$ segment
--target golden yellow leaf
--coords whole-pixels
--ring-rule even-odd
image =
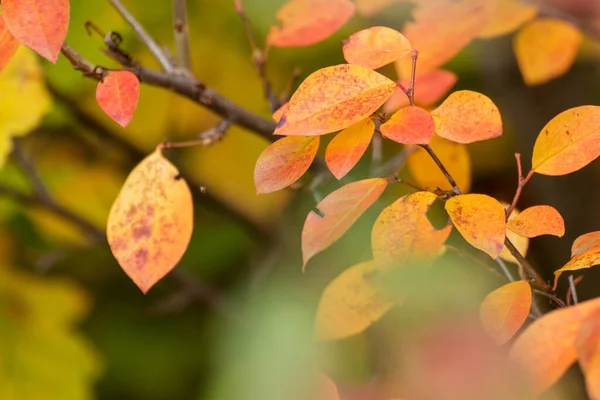
[[[564,74],[570,69],[574,62],[582,41],[582,34],[577,28],[562,20],[547,18],[534,20],[519,31],[514,40],[514,50],[521,73],[526,84],[531,86],[542,84]]]
[[[339,339],[360,333],[380,318],[395,304],[385,296],[384,291],[378,288],[373,281],[373,277],[378,273],[372,261],[353,266],[346,270],[336,278],[325,288],[318,306],[315,325],[315,333],[318,339],[329,340]]]
[[[565,272],[568,271],[572,271],[590,268],[600,264],[600,253],[597,248],[576,256],[572,258],[569,262],[559,269],[554,272],[555,278],[553,290],[557,290],[558,282],[559,277]]]
[[[466,145],[452,142],[435,135],[430,140],[429,144],[439,158],[452,176],[463,192],[468,192],[471,184],[471,161]],[[426,151],[422,148],[418,148],[410,154],[407,161],[407,165],[417,185],[423,188],[434,189],[437,187],[444,190],[451,190],[453,189],[445,177],[439,170],[437,166]]]
[[[391,28],[380,26],[376,26],[357,32],[344,41],[343,48],[344,57],[349,64],[361,65],[373,69],[378,69],[401,58],[413,50],[408,40],[399,32]]]
[[[185,181],[180,177],[177,169],[162,155],[158,149],[137,165],[127,179],[111,209],[107,224],[107,235],[109,244],[115,257],[125,272],[144,293],[175,267],[186,250],[192,234],[194,217],[191,192]]]
[[[491,38],[507,34],[516,30],[528,21],[532,19],[537,15],[538,7],[534,4],[526,3],[520,0],[499,0],[497,8],[488,21],[484,29],[478,36],[480,38]]]

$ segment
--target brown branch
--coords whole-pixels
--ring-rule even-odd
[[[217,126],[204,132],[199,135],[194,139],[185,141],[173,142],[165,142],[157,146],[161,149],[178,148],[184,148],[197,146],[201,146],[205,147],[213,145],[222,139],[226,132],[229,128],[231,124],[229,121],[221,121]]]
[[[187,4],[187,0],[172,0],[173,10],[173,21],[177,63],[179,67],[185,70],[186,72],[191,74],[192,68],[192,64],[190,46],[190,40],[188,16]]]
[[[419,146],[425,149],[440,170],[444,175],[446,179],[450,184],[453,188],[454,195],[459,195],[463,193],[451,175],[437,156],[431,147],[427,144]]]
[[[548,298],[557,304],[558,306],[562,308],[567,307],[567,305],[559,298],[555,295],[549,292],[537,289],[532,289],[532,292],[543,296]]]
[[[504,242],[505,246],[517,261],[520,266],[525,270],[527,274],[532,277],[534,284],[544,290],[549,291],[550,287],[525,258],[518,250],[508,237],[506,237]]]

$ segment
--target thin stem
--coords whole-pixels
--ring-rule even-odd
[[[512,275],[508,269],[508,268],[504,262],[499,256],[495,261],[500,267],[502,271],[505,275],[507,278],[509,282],[514,282],[515,280]]]
[[[573,302],[574,305],[578,304],[578,296],[576,288],[576,283],[574,279],[572,273],[568,278],[569,283],[569,287],[567,295],[567,303],[569,303],[569,299],[572,298]]]
[[[533,169],[528,173],[526,177],[523,177],[522,170],[521,158],[519,153],[515,153],[515,158],[517,163],[518,173],[518,184],[513,200],[510,205],[506,212],[506,219],[508,220],[515,208],[521,196],[523,189],[532,177],[534,173]]]
[[[464,258],[469,259],[478,264],[484,267],[493,274],[500,279],[504,277],[497,271],[497,269],[493,268],[488,264],[484,262],[478,258],[461,249],[451,245],[445,245],[446,249],[450,250],[455,252]]]
[[[425,149],[430,156],[444,175],[446,179],[450,184],[453,188],[454,194],[459,195],[463,193],[451,175],[437,156],[431,147],[427,144],[424,145],[419,145],[424,149]]]
[[[187,0],[172,0],[173,12],[173,16],[174,34],[176,50],[176,57],[178,66],[191,73],[192,69],[192,64],[190,46],[190,39],[188,17]]]
[[[140,39],[148,48],[152,54],[167,73],[174,73],[174,68],[162,50],[160,46],[148,33],[143,27],[119,0],[108,0],[111,4],[134,30]]]
[[[183,148],[199,146],[205,147],[213,145],[222,139],[224,135],[232,124],[228,121],[221,121],[217,126],[202,133],[198,135],[196,139],[186,141],[172,142],[164,142],[158,145],[158,149]]]
[[[533,293],[541,295],[550,299],[554,302],[560,307],[563,308],[568,306],[562,301],[562,300],[552,293],[545,291],[533,288],[532,291]]]
[[[505,246],[513,256],[517,260],[519,264],[533,280],[536,285],[545,290],[549,290],[550,287],[528,262],[518,250],[509,238],[505,238]]]
[[[418,147],[414,145],[407,145],[397,154],[382,165],[381,165],[374,171],[373,176],[387,176],[391,175],[398,176],[401,170],[404,166],[407,160],[409,155],[413,153]]]
[[[413,49],[412,54],[412,61],[411,78],[409,92],[409,99],[411,106],[415,105],[414,97],[415,93],[415,89],[416,71],[417,61],[419,53],[416,49]]]
[[[376,171],[380,167],[382,163],[383,153],[383,142],[382,137],[380,133],[376,131],[373,136],[372,141],[372,154],[371,167],[371,171]]]

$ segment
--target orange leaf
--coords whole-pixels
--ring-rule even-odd
[[[7,29],[3,18],[0,17],[0,73],[11,59],[18,47],[19,43]]]
[[[343,64],[321,69],[310,75],[300,86],[294,94],[288,104],[288,109],[281,118],[274,133],[280,135],[320,135],[344,129],[368,117],[380,107],[395,90],[396,84],[386,77],[370,69],[356,65]]]
[[[575,342],[582,323],[593,313],[600,309],[600,299],[594,299],[577,305],[552,311],[544,315],[532,323],[516,340],[510,351],[510,357],[528,372],[532,376],[534,388],[537,393],[541,393],[557,382],[571,365],[576,361],[577,353]]]
[[[452,142],[434,135],[429,144],[449,172],[455,180],[464,193],[470,189],[471,179],[471,164],[469,154],[465,145]],[[410,171],[417,184],[422,187],[432,189],[438,187],[444,190],[453,190],[444,176],[426,151],[422,148],[418,148],[409,155],[407,162]]]
[[[257,193],[270,193],[284,188],[290,185],[300,178],[309,168],[317,153],[319,145],[319,137],[294,136],[280,139],[268,146],[260,155],[255,165],[254,178]]]
[[[343,44],[343,49],[344,57],[349,64],[361,65],[368,68],[375,69],[379,68],[391,63],[412,52],[412,48],[409,41],[399,32],[388,27],[376,26],[358,32],[350,36]]]
[[[457,76],[453,72],[439,69],[423,74],[417,74],[415,82],[415,88],[414,99],[416,105],[427,108],[439,101],[455,84],[457,80]],[[401,108],[409,105],[408,98],[402,89],[398,88],[385,104],[383,110],[386,114],[390,114]],[[410,87],[410,79],[405,79],[400,82],[402,86],[406,88]]]
[[[267,45],[279,47],[306,46],[325,40],[345,24],[354,14],[354,4],[348,0],[291,0],[280,8],[276,15],[277,20],[281,22],[282,27],[276,26],[271,27],[267,37]]]
[[[375,125],[371,119],[366,119],[345,129],[336,135],[326,148],[325,160],[330,170],[337,179],[341,179],[353,168],[363,155],[369,145],[375,129]]]
[[[288,106],[288,103],[285,103],[277,110],[273,113],[272,117],[275,122],[279,122],[279,121],[283,115],[287,110]]]
[[[410,261],[426,262],[435,259],[452,230],[451,224],[440,230],[436,230],[431,224],[426,215],[428,210],[437,197],[434,193],[421,191],[410,194],[399,199],[391,205],[383,210],[376,221],[372,231],[371,240],[375,262],[379,264],[403,263]]]
[[[532,300],[532,292],[529,283],[522,280],[507,284],[495,290],[486,296],[480,307],[479,311],[483,326],[486,331],[495,342],[500,345],[506,343],[521,327],[526,320],[530,311]]]
[[[519,210],[515,208],[511,214],[508,220],[507,225],[506,236],[514,245],[521,255],[526,256],[529,246],[529,238],[521,236],[517,234],[508,228],[508,223],[518,216],[520,214]],[[518,264],[520,264],[505,246],[499,256],[499,257],[506,261]],[[508,208],[509,204],[501,202],[501,203],[505,209]]]
[[[543,205],[528,208],[523,211],[516,217],[507,223],[507,228],[521,236],[531,238],[543,235],[554,235],[560,237],[564,236],[565,230],[564,221],[561,215],[554,207]]]
[[[446,209],[452,221],[465,240],[476,248],[485,252],[494,259],[498,256],[504,246],[506,226],[505,217],[505,210],[499,202],[493,198],[482,194],[468,194],[451,197],[446,203]]]
[[[133,169],[112,206],[107,223],[107,238],[113,254],[124,271],[144,293],[175,267],[186,250],[190,240],[193,228],[193,204],[190,190],[185,181],[179,177],[179,172],[162,154],[160,150],[156,150]]]
[[[501,36],[515,31],[525,23],[535,17],[538,11],[537,5],[531,4],[527,4],[519,0],[499,0],[497,8],[488,21],[483,31],[477,36],[480,38],[491,38]]]
[[[428,144],[434,134],[435,126],[434,120],[429,112],[419,107],[410,106],[401,109],[394,114],[388,121],[380,126],[382,135],[396,142],[406,144]]]
[[[574,62],[582,41],[582,35],[580,31],[568,23],[557,19],[544,18],[535,20],[520,30],[514,39],[514,50],[521,73],[526,84],[532,86],[544,83],[564,74],[570,69]]]
[[[96,94],[96,98],[98,103],[105,113],[121,126],[125,127],[130,123],[137,105],[140,89],[140,84],[136,75],[128,71],[115,71],[106,76],[102,82],[98,83]]]
[[[569,174],[582,168],[597,158],[600,154],[600,131],[598,127],[600,123],[600,106],[581,106],[570,109],[559,114],[550,121],[542,130],[536,140],[533,151],[532,168],[536,173],[553,176]]]
[[[599,249],[594,249],[580,255],[574,257],[565,265],[559,269],[554,272],[555,280],[553,290],[556,290],[558,284],[558,280],[561,275],[566,271],[572,271],[590,268],[599,264],[600,264],[600,252],[596,251]]]
[[[386,179],[380,178],[373,178],[359,181],[348,184],[331,193],[316,206],[324,216],[322,217],[313,212],[308,215],[302,231],[302,244],[303,262],[304,268],[309,260],[316,254],[326,249],[341,237],[368,208],[381,196],[387,185]]]
[[[416,10],[413,15],[414,22],[408,22],[403,30],[404,36],[409,40],[413,47],[419,51],[419,57],[418,68],[421,73],[429,72],[444,64],[451,59],[475,38],[478,33],[482,31],[487,21],[496,8],[496,0],[430,0],[418,2]],[[399,61],[402,78],[406,78],[411,74],[408,60]],[[448,40],[439,40],[442,38],[448,38]]]
[[[322,340],[333,340],[348,337],[362,332],[379,319],[393,306],[393,302],[387,298],[382,290],[378,288],[369,278],[378,272],[372,260],[350,267],[332,281],[325,289],[322,295],[318,306],[315,324],[315,336]]]
[[[325,374],[319,373],[318,376],[317,394],[318,394],[317,400],[339,400],[339,395],[337,387],[335,383]]]
[[[502,135],[502,122],[499,110],[491,99],[482,94],[468,90],[453,92],[439,107],[432,112],[436,125],[436,133],[441,137],[460,143],[471,143],[494,138]]]
[[[590,251],[599,252],[600,254],[600,231],[595,231],[597,232],[592,232],[579,236],[573,243],[571,251],[571,257],[574,257]]]
[[[590,399],[595,400],[600,399],[600,311],[596,311],[585,319],[578,333],[575,343],[577,351],[579,362],[585,376],[587,391]]]
[[[68,0],[2,0],[2,6],[3,16],[9,31],[20,43],[36,52],[51,62],[55,63],[67,33],[70,9]]]

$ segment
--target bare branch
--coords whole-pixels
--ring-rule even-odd
[[[172,0],[173,10],[173,15],[174,33],[176,49],[176,57],[178,66],[191,74],[192,68],[190,45],[189,24],[188,19],[187,0]]]

